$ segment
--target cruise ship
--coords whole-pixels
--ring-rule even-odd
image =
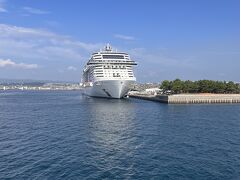
[[[136,81],[133,71],[133,66],[137,65],[136,61],[131,60],[129,54],[122,52],[117,52],[117,50],[113,50],[111,46],[108,43],[104,49],[92,54],[85,67],[84,67],[81,81],[80,85],[83,87],[83,91],[86,95],[94,97],[115,98],[122,98],[126,96],[130,88],[130,85]]]

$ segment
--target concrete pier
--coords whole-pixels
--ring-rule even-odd
[[[129,95],[130,97],[147,100],[161,102],[161,103],[178,104],[202,104],[221,103],[240,103],[240,94],[187,94],[167,95],[156,95],[158,96],[150,95],[144,95],[136,94],[134,95]]]

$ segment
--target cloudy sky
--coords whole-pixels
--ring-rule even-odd
[[[201,79],[226,80],[240,81],[240,0],[203,0],[199,1],[185,0],[144,0],[123,0],[119,1],[103,0],[74,1],[58,0],[0,0],[0,78],[76,81],[80,81],[81,71],[92,52],[97,51],[109,42],[112,46],[120,51],[128,52],[135,61],[139,64],[135,70],[138,82],[159,82],[165,79],[171,80],[177,78],[194,80]]]

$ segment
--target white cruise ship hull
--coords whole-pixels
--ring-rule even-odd
[[[92,86],[84,87],[84,94],[88,95],[89,96],[95,97],[114,98],[122,98],[127,94],[129,90],[130,84],[134,82],[133,80],[104,80],[102,81],[98,81],[94,83],[93,84]]]

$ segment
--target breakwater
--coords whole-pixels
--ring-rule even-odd
[[[134,95],[129,95],[130,97],[135,98],[147,100],[155,101],[163,103],[176,104],[201,104],[206,103],[204,104],[219,103],[240,103],[240,94],[188,94],[168,95],[155,95],[157,96],[151,95],[136,94]]]

